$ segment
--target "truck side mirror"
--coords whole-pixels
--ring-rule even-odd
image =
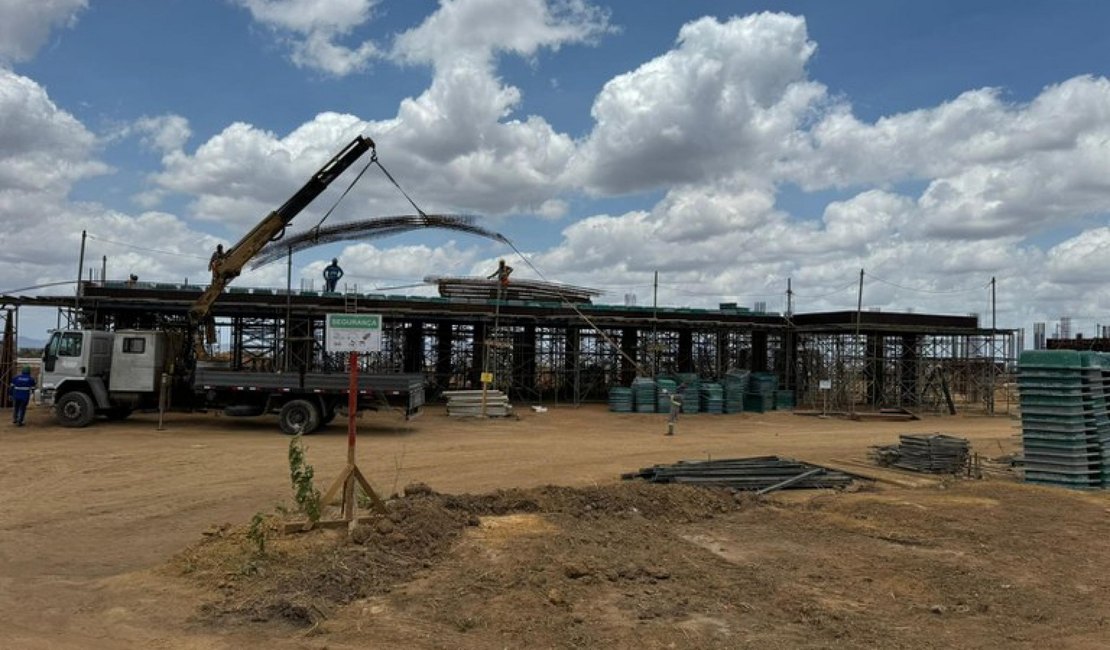
[[[55,369],[56,359],[57,359],[56,355],[50,353],[46,353],[43,358],[43,362],[44,370],[48,372],[53,372]]]

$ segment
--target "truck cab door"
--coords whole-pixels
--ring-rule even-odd
[[[88,370],[88,361],[89,347],[86,343],[86,332],[74,331],[54,331],[44,351],[42,385],[55,385],[65,378],[80,377],[85,377]]]

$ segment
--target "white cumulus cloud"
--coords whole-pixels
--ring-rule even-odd
[[[32,58],[44,44],[53,30],[59,27],[71,27],[76,23],[77,15],[88,6],[87,0],[0,0],[0,64],[26,61]]]
[[[342,77],[364,70],[372,59],[379,55],[378,49],[369,39],[351,47],[343,42],[354,30],[370,21],[378,0],[231,0],[249,11],[254,20],[272,29],[288,42],[291,48],[291,59],[297,66],[321,71],[337,77]]]

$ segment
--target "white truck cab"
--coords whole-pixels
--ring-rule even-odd
[[[58,330],[52,332],[43,354],[42,399],[44,404],[53,406],[58,419],[63,426],[86,427],[99,413],[120,420],[143,403],[152,400],[159,390],[165,357],[165,335],[156,331],[126,330],[111,332],[95,330]]]

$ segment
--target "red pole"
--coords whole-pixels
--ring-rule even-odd
[[[355,461],[356,427],[356,419],[358,396],[358,353],[352,350],[349,355],[350,378],[348,408],[348,463],[353,465]]]

